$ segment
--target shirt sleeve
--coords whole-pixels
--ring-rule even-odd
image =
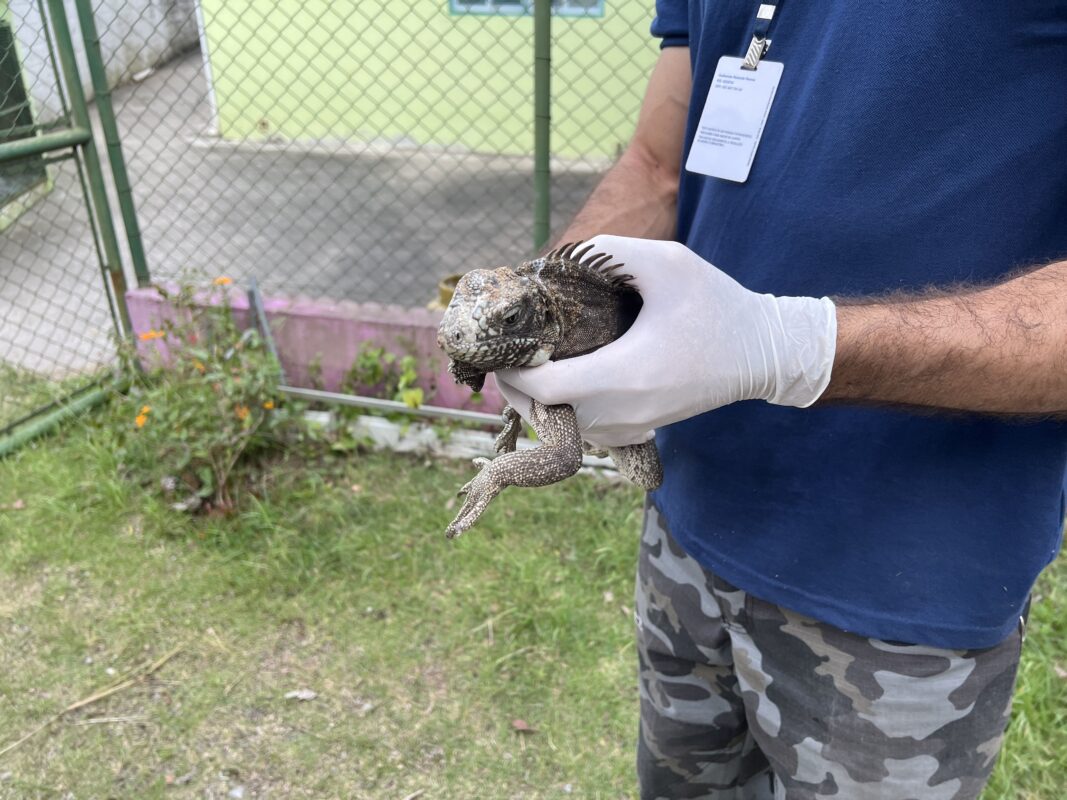
[[[689,45],[688,6],[688,0],[656,0],[656,13],[651,26],[652,35],[661,39],[661,48]]]

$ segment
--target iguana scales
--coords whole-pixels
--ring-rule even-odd
[[[567,244],[543,257],[514,266],[469,271],[459,281],[439,327],[437,342],[450,357],[449,371],[458,382],[480,391],[487,373],[506,368],[538,365],[591,352],[621,336],[635,320],[642,302],[628,275],[620,274],[610,255],[590,252],[593,245]],[[541,444],[531,450],[515,451],[521,424],[520,414],[509,406],[503,410],[504,428],[495,441],[496,459],[474,459],[481,472],[460,490],[466,501],[445,532],[450,539],[471,528],[494,497],[507,486],[542,486],[560,481],[579,470],[583,453],[590,450],[583,444],[573,408],[567,405],[547,406],[535,400],[526,414]],[[648,491],[660,486],[663,470],[653,441],[606,450],[622,474]]]

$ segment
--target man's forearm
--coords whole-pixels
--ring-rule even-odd
[[[683,142],[691,87],[691,67],[688,47],[671,47],[662,51],[650,77],[632,141],[618,161],[608,172],[569,226],[559,238],[561,242],[585,240],[599,234],[614,234],[645,239],[672,239],[676,232],[676,209]]]
[[[906,405],[1005,414],[1067,414],[1067,262],[1058,262],[988,288],[925,297],[837,303],[837,348],[830,382],[821,400]]]
[[[641,153],[639,149],[631,146],[608,172],[563,234],[559,238],[560,242],[584,240],[599,234],[615,234],[648,239],[671,239],[675,235],[678,182],[677,173],[656,162],[651,155]]]

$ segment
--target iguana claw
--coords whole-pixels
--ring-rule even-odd
[[[484,469],[485,466],[491,462],[491,459],[484,457],[475,457],[471,462],[480,470]],[[457,492],[457,496],[463,496],[468,494],[477,477],[469,481]]]
[[[453,522],[446,527],[446,537],[450,539],[455,538],[474,525],[494,497],[504,488],[493,475],[491,470],[486,468],[493,461],[484,457],[473,458],[474,464],[482,470],[461,488],[458,496],[466,496],[464,503]]]

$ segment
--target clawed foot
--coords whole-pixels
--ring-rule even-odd
[[[464,503],[456,517],[446,529],[446,537],[450,539],[456,538],[475,524],[490,502],[504,487],[498,484],[488,466],[492,463],[489,458],[479,457],[472,460],[481,471],[461,488],[457,495],[465,497]]]
[[[517,440],[522,428],[522,419],[519,413],[509,405],[503,409],[502,416],[504,427],[495,439],[494,447],[497,454],[513,452],[517,446]]]

